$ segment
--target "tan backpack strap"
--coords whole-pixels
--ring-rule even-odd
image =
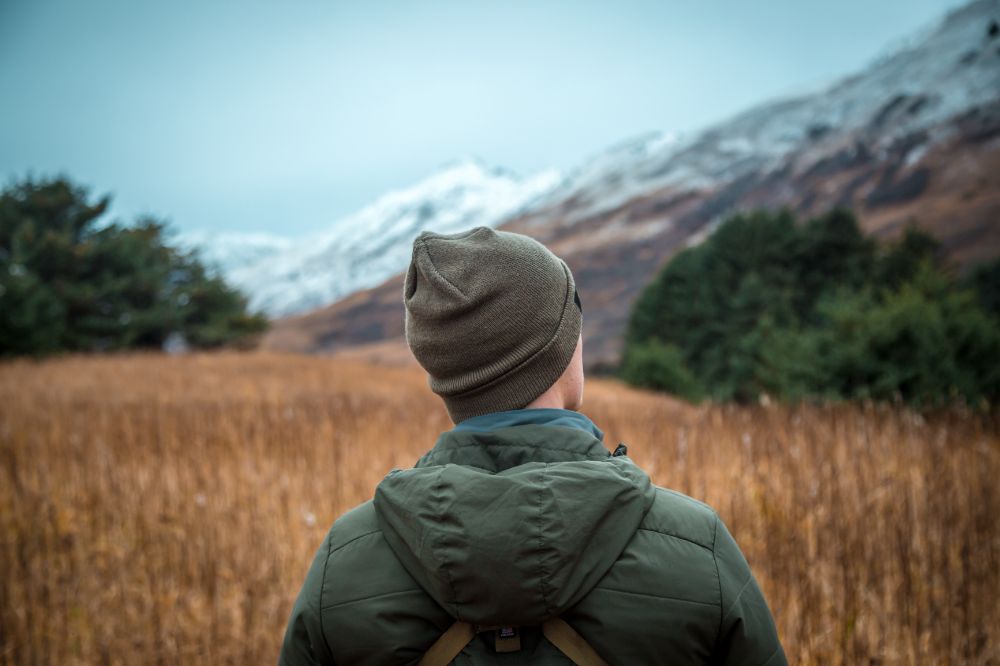
[[[476,634],[475,628],[471,624],[457,620],[439,638],[424,655],[417,666],[446,666],[469,644]]]
[[[566,656],[579,666],[609,666],[592,647],[570,625],[560,618],[555,617],[542,624],[543,635]]]

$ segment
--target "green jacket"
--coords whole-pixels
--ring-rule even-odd
[[[292,611],[279,663],[289,666],[320,664],[414,664],[457,618],[478,625],[521,626],[521,651],[497,654],[491,633],[479,634],[453,663],[457,664],[569,664],[569,660],[543,637],[537,626],[552,616],[561,616],[611,664],[786,664],[771,613],[735,541],[712,508],[676,492],[652,486],[648,476],[625,456],[613,456],[602,446],[602,433],[584,416],[563,410],[519,410],[469,420],[444,435],[413,469],[392,471],[379,485],[374,498],[338,518],[320,548]]]

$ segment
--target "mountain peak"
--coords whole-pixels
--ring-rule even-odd
[[[189,234],[190,244],[202,244],[208,257],[221,267],[228,277],[250,296],[250,305],[274,316],[287,315],[322,306],[357,290],[372,287],[405,267],[413,238],[426,229],[447,233],[477,225],[496,226],[555,186],[561,178],[556,171],[545,171],[523,179],[509,170],[489,166],[479,158],[465,158],[445,165],[416,184],[386,193],[357,212],[333,222],[326,230],[294,241],[256,234]]]

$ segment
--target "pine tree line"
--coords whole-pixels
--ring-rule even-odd
[[[984,264],[962,277],[943,263],[938,243],[930,236],[911,228],[896,242],[882,246],[862,233],[852,213],[838,209],[800,224],[790,212],[739,214],[725,221],[703,244],[678,253],[662,270],[633,305],[620,374],[632,384],[669,391],[691,399],[751,401],[767,395],[786,400],[813,399],[855,399],[900,400],[922,407],[964,400],[968,404],[995,403],[1000,395],[1000,261]]]

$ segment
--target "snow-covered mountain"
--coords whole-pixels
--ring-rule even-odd
[[[210,265],[218,269],[227,276],[237,269],[268,259],[285,251],[290,251],[295,244],[292,239],[261,232],[228,232],[194,231],[181,234],[178,240],[182,246],[198,250],[202,259]]]
[[[556,171],[545,171],[524,179],[502,169],[490,168],[476,160],[464,160],[447,167],[411,187],[386,194],[358,212],[334,222],[323,232],[294,240],[266,234],[212,233],[189,233],[180,240],[186,245],[200,248],[204,258],[219,267],[228,280],[250,296],[250,306],[274,316],[287,315],[322,306],[358,290],[376,285],[406,267],[414,237],[427,228],[446,233],[478,225],[495,226],[558,184],[560,177]]]
[[[859,140],[875,151],[886,150],[898,140],[936,127],[922,144],[913,146],[911,159],[930,145],[948,138],[950,132],[939,124],[964,111],[996,99],[1000,93],[1000,39],[996,32],[1000,1],[980,0],[950,13],[942,23],[917,35],[858,74],[839,80],[827,88],[789,98],[768,101],[722,123],[687,137],[654,133],[625,142],[594,157],[539,203],[539,208],[574,198],[574,215],[567,222],[608,209],[648,191],[669,187],[703,190],[734,181],[742,176],[788,167],[786,159],[795,152],[797,164],[811,163]]]
[[[740,210],[787,208],[806,218],[842,206],[854,211],[864,229],[877,236],[891,236],[914,224],[938,237],[949,259],[960,266],[1000,256],[1000,40],[1000,0],[977,0],[960,8],[861,71],[816,91],[766,102],[687,137],[655,133],[629,140],[602,152],[573,171],[561,183],[503,222],[503,228],[535,236],[557,252],[571,266],[588,314],[584,321],[585,361],[589,367],[616,365],[633,300],[673,254],[707,237],[722,219]],[[403,325],[399,310],[400,276],[375,289],[363,292],[307,315],[277,322],[265,342],[270,348],[306,351],[341,349],[401,338]]]

